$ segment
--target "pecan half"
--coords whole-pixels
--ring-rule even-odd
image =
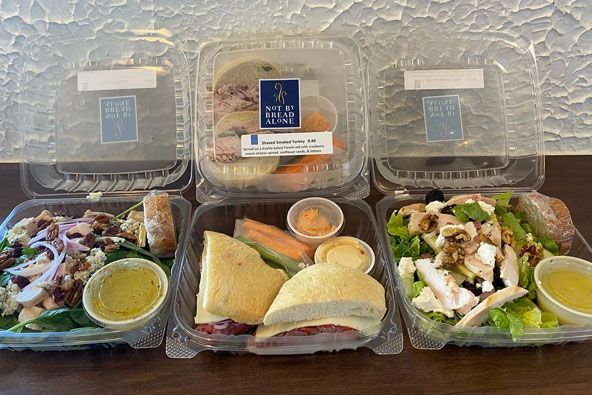
[[[83,262],[81,262],[78,267],[78,271],[82,272],[88,270],[90,267],[90,263],[89,263],[85,261]]]
[[[16,262],[16,258],[12,257],[12,252],[6,251],[5,251],[0,254],[0,270],[6,269],[12,265]]]
[[[119,237],[125,238],[127,240],[134,243],[137,241],[137,237],[134,235],[128,232],[121,232],[116,235]]]
[[[104,252],[107,253],[115,252],[115,251],[119,250],[119,244],[113,243],[111,244],[105,244],[104,247]]]
[[[98,214],[94,219],[94,221],[99,223],[108,224],[110,221],[110,217],[104,214]]]
[[[83,282],[80,280],[75,280],[71,289],[64,294],[64,301],[67,306],[71,307],[77,304],[82,296],[83,290]]]
[[[49,225],[53,223],[53,219],[49,219],[41,218],[36,223],[36,225],[39,230],[39,231],[44,229],[48,227]]]
[[[105,230],[104,235],[107,236],[117,236],[117,234],[121,232],[119,224],[112,224]]]
[[[80,263],[80,262],[76,261],[70,268],[70,274],[73,275],[78,271],[79,271]]]
[[[88,233],[80,242],[80,244],[85,246],[89,248],[92,248],[94,245],[96,241],[96,235],[92,233]]]
[[[59,233],[59,227],[56,223],[52,222],[48,227],[45,239],[48,241],[52,241],[58,237]]]
[[[65,247],[63,242],[61,239],[57,238],[50,243],[54,246],[54,247],[58,253],[61,253]]]
[[[96,231],[101,231],[99,232],[105,231],[108,227],[109,225],[106,223],[99,222],[95,220],[92,224],[93,229]]]

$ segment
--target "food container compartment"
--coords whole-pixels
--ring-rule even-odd
[[[286,229],[286,216],[290,206],[296,201],[273,201],[250,202],[242,201],[200,205],[193,216],[187,250],[182,264],[175,269],[173,287],[176,291],[173,303],[167,335],[166,348],[167,355],[172,358],[191,358],[205,350],[239,353],[251,352],[257,354],[300,354],[366,347],[378,354],[396,354],[402,351],[402,333],[391,280],[391,274],[382,253],[374,217],[369,206],[362,201],[349,201],[341,199],[336,201],[344,212],[345,218],[345,225],[343,233],[362,239],[372,247],[376,254],[376,264],[372,274],[386,289],[387,312],[381,323],[382,327],[375,338],[357,334],[353,339],[349,333],[335,334],[323,334],[311,336],[281,337],[255,344],[255,337],[250,335],[231,336],[202,334],[195,331],[194,319],[196,308],[196,295],[198,291],[200,276],[198,269],[198,261],[202,253],[203,231],[210,230],[232,235],[236,218],[247,217]]]
[[[5,331],[0,331],[0,349],[24,350],[29,349],[38,351],[55,350],[72,350],[114,346],[118,344],[127,344],[136,349],[147,348],[154,348],[160,345],[164,336],[169,312],[172,290],[169,285],[169,291],[163,308],[157,315],[141,326],[125,330],[116,330],[100,328],[76,329],[69,332],[45,332],[13,333]],[[47,199],[28,200],[15,207],[0,227],[0,237],[4,236],[7,231],[22,218],[35,216],[45,209],[55,212],[62,212],[68,215],[82,215],[85,210],[102,211],[116,214],[125,210],[139,201],[142,197],[103,197],[99,202],[92,202],[83,198]],[[174,271],[182,257],[186,240],[186,229],[188,225],[191,208],[191,204],[183,198],[178,196],[170,196],[172,212],[178,237],[178,242],[173,265]]]
[[[366,93],[359,47],[353,40],[335,36],[287,37],[211,41],[200,47],[196,78],[196,108],[195,153],[198,177],[197,199],[202,202],[220,201],[224,199],[267,198],[271,196],[284,199],[309,196],[334,196],[363,198],[369,194],[369,182],[367,166]],[[245,149],[263,150],[265,138],[282,139],[273,143],[274,151],[261,151],[260,157],[252,157]],[[288,115],[280,110],[266,111],[267,104],[283,109],[293,104],[301,110]],[[321,114],[325,122],[306,122],[311,113]],[[326,148],[322,155],[307,154],[309,148],[314,149],[313,145]],[[293,133],[306,133],[303,137],[294,137],[291,143],[285,143]],[[280,102],[276,95],[283,92],[287,94]],[[283,121],[295,123],[283,125]]]
[[[411,343],[415,348],[435,350],[440,349],[447,344],[464,346],[501,347],[538,346],[546,344],[559,344],[586,340],[592,338],[592,325],[582,326],[563,325],[555,328],[541,329],[525,328],[524,333],[517,341],[513,341],[509,331],[500,331],[494,327],[456,328],[450,325],[438,323],[427,318],[411,305],[411,301],[405,296],[392,251],[389,247],[389,236],[386,229],[386,225],[393,211],[409,204],[424,201],[424,194],[416,193],[410,193],[386,197],[378,203],[376,209],[382,241],[385,247],[387,256],[394,274],[397,296],[407,328]],[[592,261],[592,249],[577,229],[569,255],[586,260]]]

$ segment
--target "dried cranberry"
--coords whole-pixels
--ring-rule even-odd
[[[11,278],[11,280],[14,284],[18,285],[20,289],[22,289],[29,285],[30,281],[26,278],[22,276],[16,275]]]
[[[444,200],[444,196],[443,192],[439,189],[434,189],[429,192],[426,195],[425,199],[425,203],[428,204],[434,201],[438,201],[443,202]]]
[[[457,205],[446,205],[440,212],[441,214],[445,214],[454,215],[453,210],[453,208]]]
[[[53,291],[52,294],[53,298],[56,303],[60,303],[64,301],[64,294],[61,288],[60,287],[56,287]]]

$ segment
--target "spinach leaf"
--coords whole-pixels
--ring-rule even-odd
[[[79,309],[74,309],[70,310],[70,317],[75,323],[81,327],[97,327],[97,325],[92,321],[89,318],[86,314],[84,310],[85,309],[77,308]]]
[[[133,205],[124,211],[114,216],[113,219],[114,220],[118,219],[122,217],[126,214],[135,209],[143,205],[143,200]]]
[[[6,236],[5,236],[0,243],[0,251],[1,251],[9,245],[8,240]]]
[[[4,316],[0,316],[0,329],[4,330],[13,327],[14,325],[18,324],[18,320],[16,315],[14,314],[12,315]]]
[[[168,278],[171,273],[169,268],[160,261],[155,255],[148,251],[126,240],[117,243],[122,247],[134,251],[149,258],[155,263],[162,268]]]
[[[75,322],[71,317],[69,308],[59,308],[61,309],[47,310],[43,311],[39,316],[32,319],[21,322],[8,329],[10,331],[20,333],[25,329],[26,325],[35,324],[42,327],[41,331],[62,332],[66,332],[79,326]]]
[[[28,247],[24,247],[22,250],[22,255],[23,255],[27,257],[35,256],[35,255],[39,254],[39,252],[36,248]]]

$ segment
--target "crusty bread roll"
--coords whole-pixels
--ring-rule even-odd
[[[264,318],[264,324],[268,326],[280,323],[314,320],[329,317],[343,317],[352,316],[380,320],[386,312],[385,289],[380,283],[370,276],[358,270],[333,263],[326,263],[313,265],[299,272],[283,285]]]
[[[147,238],[150,250],[153,254],[160,258],[172,257],[175,253],[177,243],[174,222],[169,199],[168,193],[155,193],[153,192],[145,196],[143,200],[144,214],[144,223],[146,230]]]
[[[553,238],[557,242],[561,254],[567,254],[571,248],[575,230],[569,210],[565,204],[560,200],[546,196],[537,192],[530,192],[520,196],[517,205],[517,210],[525,212],[525,220],[529,223],[535,233],[540,236],[548,236]]]
[[[261,324],[264,316],[275,297],[288,277],[282,270],[270,268],[261,258],[258,252],[242,242],[224,234],[210,231],[204,231],[204,247],[202,257],[202,273],[199,292],[203,297],[204,309],[212,314],[229,318],[237,322],[252,325]]]

